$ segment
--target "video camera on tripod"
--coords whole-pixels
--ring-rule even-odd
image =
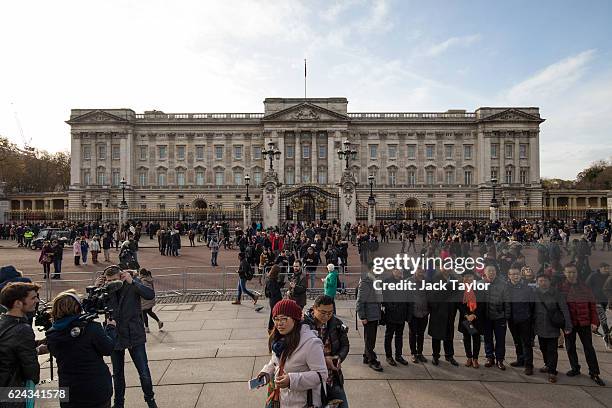
[[[107,305],[111,294],[120,290],[123,285],[123,281],[111,281],[100,287],[92,286],[86,287],[87,296],[82,300],[83,316],[80,320],[88,321],[93,320],[99,315],[105,315],[106,319],[113,320],[112,314],[113,310]]]

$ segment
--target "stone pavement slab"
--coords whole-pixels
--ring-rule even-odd
[[[347,394],[350,407],[357,408],[369,408],[373,407],[388,408],[399,408],[399,405],[388,381],[384,380],[346,380],[344,385],[345,391]]]
[[[569,408],[596,408],[605,406],[580,387],[548,384],[524,384],[493,382],[484,382],[483,385],[491,394],[503,407],[508,408],[522,407],[529,408],[556,408],[560,407]]]
[[[211,358],[180,360],[174,360],[167,369],[161,380],[160,384],[180,384],[191,383],[249,381],[253,369],[254,357],[231,357],[227,358]]]
[[[489,408],[499,408],[501,406],[484,386],[480,382],[472,381],[441,381],[435,380],[413,381],[396,381],[394,380],[389,382],[400,408],[464,408],[468,407]]]
[[[268,319],[267,315],[264,317],[249,319],[210,319],[204,320],[201,328],[205,330],[214,329],[226,329],[230,328],[232,329],[255,328],[261,331],[261,329],[267,327]]]
[[[154,387],[155,398],[158,406],[161,408],[194,408],[202,392],[203,384],[182,384],[180,385],[166,385]],[[126,395],[125,406],[131,408],[148,408],[144,400],[142,391],[140,387],[133,387],[126,390]]]
[[[264,407],[266,398],[266,386],[256,390],[248,390],[247,381],[240,382],[218,383],[209,383],[205,384],[197,404],[195,408],[218,408],[223,407],[256,408],[260,408]]]
[[[343,369],[343,373],[346,379],[353,379],[357,380],[366,379],[372,380],[385,379],[431,379],[430,375],[423,365],[411,364],[405,366],[399,365],[395,367],[390,366],[381,358],[384,371],[379,373],[374,371],[367,365],[363,364],[361,355],[349,355],[342,364]]]
[[[164,343],[183,342],[193,342],[203,340],[216,340],[220,341],[229,339],[232,329],[222,329],[218,330],[208,330],[188,331],[184,331],[168,332],[163,341]]]
[[[596,399],[603,405],[609,408],[612,407],[612,388],[590,387],[583,387],[583,390],[592,396]]]

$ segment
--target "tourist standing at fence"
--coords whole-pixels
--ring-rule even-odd
[[[484,325],[484,340],[486,359],[485,367],[491,367],[495,365],[501,370],[505,370],[504,360],[505,358],[505,340],[507,328],[507,321],[511,318],[511,313],[509,293],[507,285],[503,279],[497,275],[497,267],[493,264],[485,266],[485,282],[489,283],[489,289],[485,292],[486,310],[486,317]]]
[[[104,261],[106,262],[110,262],[110,249],[112,245],[112,239],[109,233],[110,232],[105,232],[102,237],[102,248],[104,255]]]
[[[289,285],[288,297],[293,300],[303,309],[307,302],[307,296],[308,278],[302,267],[300,260],[295,260],[292,267],[292,276],[290,280]]]
[[[53,251],[53,260],[54,272],[52,278],[55,279],[60,279],[63,259],[63,254],[64,244],[56,239],[53,239],[51,247]]]
[[[152,317],[156,321],[158,325],[158,329],[161,330],[164,324],[157,315],[153,312],[153,308],[156,304],[155,297],[152,299],[146,299],[141,297],[141,305],[143,322],[145,327],[145,332],[148,333],[150,332],[148,322],[148,316]],[[150,289],[155,293],[154,280],[150,271],[142,267],[139,271],[139,276],[141,280],[142,284]]]
[[[454,346],[453,341],[455,329],[454,323],[457,310],[457,292],[453,289],[449,282],[451,279],[451,271],[443,266],[442,270],[432,277],[432,283],[446,284],[446,289],[440,290],[432,290],[427,293],[430,311],[428,329],[428,333],[432,339],[432,365],[439,365],[440,354],[442,344],[444,349],[445,359],[454,366],[458,366],[458,362],[454,358]]]
[[[403,357],[403,335],[406,321],[410,321],[411,306],[408,302],[407,292],[402,290],[385,290],[383,293],[383,307],[386,326],[385,330],[384,345],[387,363],[392,366],[397,366],[397,362],[406,366],[408,363]],[[396,285],[393,287],[399,287],[403,278],[403,272],[399,269],[394,269],[391,276],[384,280],[388,288],[390,284]],[[395,354],[393,354],[392,343],[395,336]]]
[[[313,289],[315,288],[316,269],[318,265],[318,258],[315,252],[314,244],[311,244],[311,246],[308,246],[307,251],[304,257],[303,256],[302,262],[309,277],[310,281],[310,288]]]
[[[409,323],[409,342],[413,363],[425,363],[428,361],[423,355],[424,337],[428,322],[429,308],[426,290],[415,290],[412,294],[412,302],[410,303],[411,311],[411,317]],[[416,288],[420,288],[425,279],[425,272],[420,266],[409,280],[415,284]]]
[[[218,239],[214,238],[210,241],[209,246],[211,250],[211,265],[214,266],[218,266],[217,260],[219,249],[219,244]]]
[[[95,234],[91,242],[91,246],[90,248],[92,257],[92,261],[93,265],[98,263],[98,255],[101,251],[101,246],[99,238],[99,236]]]
[[[535,294],[534,289],[528,285],[528,283],[521,279],[520,265],[515,263],[510,268],[508,274],[509,281],[508,288],[511,311],[511,316],[507,323],[512,336],[515,347],[516,355],[516,361],[509,363],[513,367],[524,367],[524,374],[529,375],[533,375],[533,342],[534,338],[533,329],[533,321]]]
[[[73,245],[73,250],[74,262],[75,266],[76,266],[80,265],[81,251],[81,245],[80,238],[76,237],[74,242]]]
[[[89,250],[89,244],[85,236],[82,236],[80,241],[81,251],[82,264],[87,266],[87,258]]]
[[[39,258],[39,262],[43,267],[43,279],[47,279],[50,274],[50,266],[53,261],[53,250],[49,241],[45,240],[42,247]]]

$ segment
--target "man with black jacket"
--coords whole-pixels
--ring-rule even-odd
[[[517,360],[509,364],[514,367],[525,367],[524,373],[527,375],[533,375],[533,342],[534,338],[533,325],[535,294],[534,290],[521,279],[520,269],[520,265],[515,263],[510,268],[508,273],[509,281],[509,300],[511,304],[511,316],[508,322],[508,326],[512,335],[516,352]]]
[[[450,280],[456,280],[450,269],[446,269],[444,265],[440,272],[433,276],[432,283],[447,284],[446,289],[442,290],[427,290],[427,297],[430,313],[429,317],[428,332],[432,339],[432,364],[438,366],[442,344],[444,348],[445,360],[454,366],[459,366],[458,362],[454,358],[454,347],[453,340],[455,328],[455,317],[458,309],[457,300],[457,293],[450,285]]]
[[[125,350],[127,349],[139,374],[141,386],[144,393],[144,398],[150,408],[157,408],[154,396],[152,380],[149,368],[145,346],[146,336],[141,314],[141,299],[152,300],[155,296],[154,291],[141,283],[138,278],[133,278],[130,272],[121,270],[118,266],[113,265],[106,268],[103,275],[96,282],[97,286],[101,286],[105,283],[121,280],[124,286],[118,291],[110,294],[107,305],[113,312],[113,318],[116,323],[116,329],[118,338],[113,352],[111,356],[115,394],[114,399],[114,408],[124,408],[125,386],[124,368]]]
[[[504,364],[505,354],[505,338],[507,329],[506,325],[511,316],[511,309],[509,300],[509,294],[507,285],[497,273],[497,268],[494,264],[490,264],[485,267],[485,282],[489,283],[488,289],[485,293],[486,309],[485,308],[484,337],[486,360],[485,367],[491,367],[495,365],[502,371],[506,369]]]
[[[406,321],[410,321],[412,311],[408,300],[407,291],[399,290],[390,290],[388,289],[383,291],[383,305],[386,327],[384,341],[386,360],[391,366],[395,366],[399,363],[406,366],[409,363],[402,357],[403,345],[403,334]],[[396,287],[400,284],[403,278],[402,270],[397,269],[392,270],[392,276],[384,280],[387,288],[391,283]],[[392,352],[392,340],[395,335],[395,361]]]
[[[35,312],[38,301],[38,292],[40,288],[37,284],[22,282],[7,284],[0,293],[0,302],[8,311],[0,317],[0,387],[25,387],[26,381],[31,379],[35,384],[39,382],[40,368],[37,356],[37,350],[34,333],[31,325],[28,321],[27,314]],[[12,404],[3,403],[2,407],[25,407],[25,402]]]
[[[239,276],[239,281],[237,289],[237,299],[231,304],[237,305],[241,305],[241,298],[243,292],[249,296],[253,299],[253,303],[256,304],[258,300],[258,296],[247,289],[246,282],[253,276],[252,274],[251,265],[247,259],[244,253],[240,252],[239,255],[240,264],[237,272]]]
[[[289,282],[289,288],[288,295],[289,299],[294,300],[302,309],[305,307],[307,300],[307,290],[308,284],[307,277],[305,273],[299,260],[295,260],[293,264],[293,274]]]
[[[313,307],[304,314],[304,323],[308,325],[317,335],[323,341],[324,354],[326,363],[329,373],[327,383],[327,394],[328,400],[337,399],[343,401],[337,408],[348,408],[348,400],[343,386],[344,380],[341,368],[341,363],[345,360],[348,355],[349,351],[348,327],[344,325],[342,321],[333,314],[333,307],[334,299],[325,295],[320,295],[315,300]]]

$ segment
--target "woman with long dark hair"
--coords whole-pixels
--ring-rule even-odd
[[[328,373],[325,361],[322,342],[308,326],[302,324],[302,310],[294,300],[285,299],[276,303],[272,312],[274,324],[274,328],[269,337],[269,349],[272,354],[269,362],[264,366],[257,378],[265,378],[268,385],[268,402],[272,405],[276,404],[281,408],[301,408],[305,406],[322,407],[321,391],[327,379]]]

